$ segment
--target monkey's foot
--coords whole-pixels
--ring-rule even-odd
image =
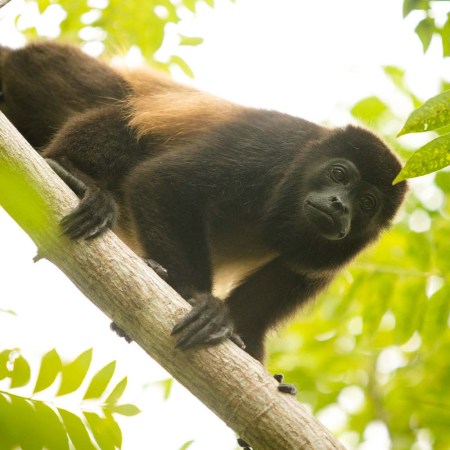
[[[118,336],[124,338],[128,344],[132,342],[132,339],[118,326],[115,322],[111,322],[110,327],[111,330],[115,332]]]
[[[148,258],[144,258],[145,263],[152,269],[153,269],[158,276],[164,280],[168,280],[168,271],[162,266],[158,263],[152,259]]]
[[[279,383],[278,388],[279,391],[285,393],[292,395],[296,395],[297,393],[297,387],[293,384],[283,383],[284,377],[282,374],[275,374],[274,377]]]
[[[176,348],[183,350],[201,345],[212,345],[220,343],[229,338],[237,345],[242,348],[245,348],[245,344],[239,336],[233,332],[233,323],[230,316],[227,305],[222,301],[210,294],[201,294],[196,297],[188,300],[193,307],[191,311],[172,329],[172,335],[179,335],[178,339],[176,343]]]
[[[86,192],[77,207],[60,221],[63,233],[72,239],[83,239],[87,240],[95,238],[113,226],[117,219],[118,215],[117,206],[111,196],[107,193],[98,189],[87,188]]]
[[[245,450],[251,450],[251,448],[249,444],[244,440],[240,438],[238,438],[237,441],[238,445],[244,449]]]

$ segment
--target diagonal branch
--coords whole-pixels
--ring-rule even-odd
[[[170,334],[172,327],[188,311],[189,305],[150,269],[124,244],[111,232],[90,242],[75,242],[60,236],[57,224],[62,216],[68,213],[77,203],[76,197],[0,112],[0,204],[30,236],[38,247],[39,257],[48,259],[61,269],[88,298],[121,328],[154,359],[257,450],[344,449],[333,436],[292,397],[277,391],[277,383],[259,363],[229,341],[223,344],[205,349],[182,352],[174,349],[174,342]]]

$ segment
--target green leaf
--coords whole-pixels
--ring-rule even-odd
[[[58,396],[67,394],[73,392],[80,387],[86,375],[91,363],[92,357],[92,349],[89,349],[81,354],[72,362],[62,367],[62,381],[60,386],[56,395]]]
[[[383,67],[384,72],[390,79],[398,89],[410,98],[414,106],[414,108],[418,108],[423,102],[418,99],[410,90],[405,83],[405,71],[399,67],[393,66],[388,66]]]
[[[200,37],[192,37],[179,34],[180,40],[180,45],[191,46],[196,46],[202,44],[204,41],[204,39]]]
[[[442,28],[439,32],[441,36],[442,43],[443,49],[443,56],[446,57],[450,56],[450,12],[447,16],[447,20]]]
[[[396,86],[402,90],[404,89],[404,84],[405,70],[395,66],[389,65],[388,66],[384,66],[383,69],[385,73],[392,81]]]
[[[88,423],[94,437],[98,444],[102,450],[113,450],[120,445],[121,436],[117,436],[117,425],[114,420],[111,416],[103,418],[98,415],[99,414],[88,412],[84,412],[84,415]],[[120,427],[119,432],[120,434]]]
[[[37,418],[37,414],[31,402],[19,396],[11,395],[5,405],[0,402],[0,406],[1,432],[2,430],[0,442],[9,441],[14,444],[11,448],[27,449],[34,450],[39,450],[44,448],[44,443],[41,435]]]
[[[433,130],[440,128],[446,125],[450,124],[450,90],[448,90],[428,100],[420,107],[411,113],[402,129],[398,134],[398,136],[415,132],[421,132]]]
[[[169,398],[173,384],[173,378],[169,378],[166,380],[161,381],[161,386],[163,387],[164,391],[164,400],[166,400]]]
[[[435,27],[434,20],[428,17],[420,21],[415,29],[416,34],[417,34],[421,41],[423,46],[423,52],[425,53],[429,47],[434,33],[436,29]]]
[[[86,425],[79,417],[72,413],[63,409],[58,408],[58,411],[61,417],[66,428],[68,434],[73,444],[76,449],[91,450],[96,450],[96,448],[93,444],[89,436]]]
[[[8,363],[10,362],[10,358],[11,354],[15,350],[8,349],[1,352],[0,353],[0,380],[1,380],[10,376],[10,372],[8,368]]]
[[[425,0],[404,0],[403,7],[403,17],[406,17],[411,11],[420,9],[421,10],[425,10],[429,9],[429,1]]]
[[[133,416],[139,414],[141,411],[138,407],[132,404],[122,404],[124,405],[119,405],[110,407],[107,409],[111,412],[126,416]]]
[[[36,418],[39,434],[42,436],[43,448],[62,450],[69,450],[69,446],[67,434],[64,426],[59,417],[54,410],[42,402],[38,401],[34,401],[34,406],[36,413]]]
[[[413,154],[394,181],[395,184],[406,179],[421,176],[438,170],[450,165],[450,134],[448,134],[437,138],[423,146]]]
[[[356,118],[367,124],[373,125],[373,124],[378,122],[383,114],[388,110],[388,106],[377,97],[373,96],[363,99],[355,104],[351,110],[352,115]]]
[[[172,55],[169,61],[169,64],[173,64],[177,65],[182,69],[185,74],[192,78],[194,77],[194,75],[188,64],[180,57],[175,55]]]
[[[127,385],[127,377],[124,377],[115,387],[108,397],[105,403],[109,405],[115,405],[122,395]]]
[[[62,363],[60,357],[55,349],[53,349],[47,353],[42,357],[40,369],[39,373],[33,393],[39,392],[49,387],[55,380],[57,376],[61,371],[62,367]]]
[[[15,437],[14,421],[14,417],[12,413],[12,406],[9,400],[9,396],[0,392],[0,426],[1,434],[0,449],[3,450],[12,449],[18,446]]]
[[[450,172],[446,172],[442,171],[436,174],[435,183],[444,193],[449,194],[450,194]]]
[[[182,447],[178,450],[187,450],[191,445],[192,444],[194,443],[194,440],[191,440],[189,441],[182,445]]]
[[[195,13],[196,9],[196,0],[184,0],[182,3],[183,6],[192,12]]]
[[[26,385],[30,379],[30,373],[31,375],[30,367],[28,363],[23,356],[19,355],[14,361],[14,366],[12,371],[10,375],[11,379],[11,383],[10,387],[13,388],[20,387]]]
[[[84,399],[93,399],[100,398],[106,389],[108,385],[111,380],[115,370],[116,365],[116,361],[112,361],[95,374],[91,381],[89,386],[83,398]]]

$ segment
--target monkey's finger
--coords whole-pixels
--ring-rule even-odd
[[[278,374],[274,374],[273,377],[280,383],[282,383],[284,379],[284,375],[283,374],[277,373]]]
[[[106,229],[110,227],[113,222],[113,218],[109,216],[103,217],[97,215],[93,215],[91,211],[84,208],[80,208],[75,210],[61,220],[61,226],[63,233],[73,240],[80,239],[82,238],[87,240],[95,237],[106,231]]]
[[[213,320],[207,317],[202,317],[202,320],[189,329],[187,329],[177,343],[177,348],[185,350],[192,347],[200,345],[210,345],[218,343],[228,338],[232,332],[232,327],[224,322],[224,317],[219,317]],[[223,337],[221,334],[222,332],[226,334]]]
[[[197,320],[184,329],[181,335],[177,341],[175,347],[184,350],[193,346],[201,344],[205,337],[210,334],[210,327],[213,326],[209,323],[209,318],[204,316],[200,316]]]
[[[172,330],[171,335],[174,335],[181,332],[192,323],[197,320],[197,319],[203,312],[206,308],[206,304],[202,304],[192,308],[186,316],[177,323]]]
[[[205,338],[210,335],[209,331],[205,333],[198,333],[188,337],[184,337],[176,342],[176,348],[184,351],[194,347],[205,345],[211,345],[216,344],[225,340],[228,336],[223,337],[216,340],[210,340]]]
[[[241,438],[237,438],[237,442],[239,446],[243,448],[244,450],[248,450],[250,449],[250,445],[244,440]]]
[[[290,395],[296,395],[297,393],[297,388],[294,384],[284,383],[280,383],[278,386],[278,391],[283,392],[281,393],[286,393]]]
[[[236,345],[242,349],[245,349],[246,347],[245,343],[244,342],[238,334],[234,333],[232,333],[230,337],[229,337],[231,341],[235,343]]]
[[[230,327],[224,326],[218,331],[214,333],[209,335],[207,338],[202,341],[202,344],[207,345],[214,345],[222,342],[227,339],[231,337],[232,333],[232,329]]]
[[[82,239],[89,240],[94,239],[103,233],[108,229],[110,225],[110,221],[109,218],[107,218],[103,220],[103,222],[99,225],[98,225],[93,229],[89,232],[85,233],[85,234]]]
[[[97,225],[98,219],[93,218],[91,213],[83,209],[77,209],[72,212],[64,217],[63,218],[60,223],[63,233],[69,237],[73,239],[77,239],[84,235],[87,230],[93,228],[92,222]]]
[[[158,276],[164,280],[168,280],[168,271],[161,265],[157,262],[152,259],[148,258],[144,258],[145,263],[152,269],[156,272]]]

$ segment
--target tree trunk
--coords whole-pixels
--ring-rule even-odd
[[[0,112],[0,204],[37,244],[39,257],[48,259],[61,269],[85,295],[153,358],[243,438],[257,450],[342,449],[342,445],[293,397],[277,391],[277,382],[264,369],[262,365],[229,341],[217,346],[183,352],[174,349],[174,340],[170,335],[171,329],[189,310],[189,305],[111,232],[90,242],[72,241],[60,235],[57,224],[61,218],[76,206],[77,198]]]

